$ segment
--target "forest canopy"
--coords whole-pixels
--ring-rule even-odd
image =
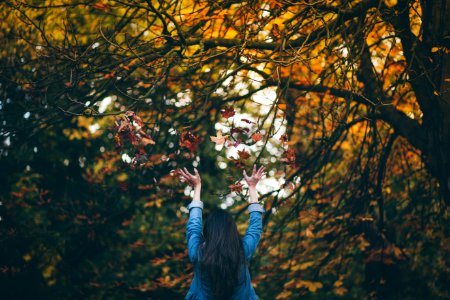
[[[232,211],[242,235],[248,223],[247,205],[248,193],[241,174],[255,164],[266,166],[267,175],[257,188],[265,211],[263,236],[250,266],[254,287],[261,299],[450,299],[450,232],[449,220],[450,190],[449,4],[444,1],[394,0],[245,1],[217,0],[133,0],[129,1],[7,0],[0,4],[0,261],[0,285],[7,299],[92,299],[103,298],[184,299],[194,273],[187,257],[185,230],[192,190],[179,183],[175,170],[182,167],[202,173],[204,214],[217,206]]]

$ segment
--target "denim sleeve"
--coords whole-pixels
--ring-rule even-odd
[[[251,259],[256,249],[260,239],[262,232],[262,215],[265,211],[259,203],[251,203],[248,207],[250,218],[249,224],[247,228],[246,232],[243,238],[244,249],[247,260]]]
[[[189,212],[189,219],[186,226],[186,234],[188,249],[188,253],[190,261],[194,263],[197,257],[196,256],[197,249],[201,239],[202,233],[202,218],[203,202],[198,200],[192,200],[188,206]]]

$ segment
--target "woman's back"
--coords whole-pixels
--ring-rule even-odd
[[[189,260],[194,264],[194,277],[185,299],[213,299],[217,300],[228,299],[241,300],[246,299],[259,300],[252,286],[248,268],[248,264],[254,253],[261,237],[262,231],[262,216],[264,210],[258,201],[256,186],[261,177],[265,175],[264,166],[256,171],[256,166],[253,166],[253,172],[250,177],[243,171],[244,177],[249,187],[250,203],[248,207],[250,219],[244,238],[240,238],[235,221],[227,211],[220,209],[213,210],[208,217],[202,234],[202,223],[203,203],[200,199],[201,180],[197,170],[195,168],[195,175],[189,173],[185,168],[179,172],[183,179],[195,188],[192,202],[188,205],[189,217],[186,227]]]
[[[201,230],[203,202],[198,201],[192,201],[189,205],[190,216],[186,227],[187,231],[187,236],[189,257],[194,266],[194,277],[187,295],[185,299],[220,299],[214,296],[213,281],[208,273],[201,271],[201,264],[203,257],[203,249],[205,249],[206,242],[199,239],[196,244],[196,231]],[[231,295],[228,299],[238,300],[245,299],[259,299],[252,285],[248,265],[258,245],[262,232],[262,215],[265,211],[259,203],[251,203],[248,207],[250,218],[248,227],[242,241],[244,259],[239,268],[239,277],[237,285],[229,291]],[[217,274],[219,278],[221,274]]]

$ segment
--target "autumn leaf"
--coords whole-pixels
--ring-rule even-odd
[[[102,76],[106,79],[107,79],[111,78],[115,76],[115,71],[112,72],[107,74],[105,74]]]
[[[240,120],[249,124],[254,124],[256,123],[252,121],[244,118]]]
[[[180,134],[180,138],[179,143],[180,147],[183,147],[188,149],[191,153],[196,151],[198,146],[201,141],[200,137],[196,135],[189,131],[185,131]]]
[[[247,132],[251,129],[247,128],[243,128],[237,127],[236,128],[232,128],[230,131],[231,134],[238,133]]]
[[[228,135],[222,136],[222,132],[221,131],[217,131],[217,136],[210,136],[211,141],[217,144],[217,145],[221,145],[224,144],[225,140],[230,136]]]
[[[287,150],[282,154],[282,159],[281,157],[280,161],[286,164],[294,165],[296,160],[296,156],[295,151],[293,148],[291,148]]]
[[[242,169],[246,166],[245,165],[244,162],[240,159],[235,158],[232,156],[231,155],[230,160],[237,168]]]
[[[238,193],[242,192],[243,188],[243,184],[239,182],[234,184],[229,185],[229,187],[233,193],[234,192]]]
[[[94,4],[93,7],[98,10],[105,10],[110,7],[109,6],[109,5],[99,2],[98,2]]]
[[[235,115],[235,111],[233,107],[225,107],[225,108],[221,110],[221,113],[224,118],[229,118]]]
[[[256,132],[254,133],[253,133],[251,137],[253,141],[257,142],[261,140],[262,138],[262,134],[260,132]]]
[[[248,152],[244,149],[245,150],[238,150],[238,154],[241,159],[248,159],[250,157],[250,153]]]
[[[316,292],[317,290],[318,289],[323,287],[322,283],[320,282],[316,282],[304,280],[299,280],[296,285],[296,289],[297,288],[303,287],[306,288],[311,292]]]

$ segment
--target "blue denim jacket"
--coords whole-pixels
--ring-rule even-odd
[[[194,200],[188,205],[189,213],[189,219],[186,228],[189,260],[194,264],[194,276],[189,290],[185,298],[187,300],[205,300],[212,299],[211,293],[200,279],[199,268],[199,258],[196,254],[202,235],[202,219],[203,201]],[[251,259],[259,242],[262,232],[262,215],[265,211],[259,203],[251,203],[248,207],[250,217],[250,221],[243,239],[244,250],[247,261]],[[247,279],[243,283],[236,287],[231,300],[259,300],[252,285],[248,267],[245,267],[245,274],[241,274]]]

